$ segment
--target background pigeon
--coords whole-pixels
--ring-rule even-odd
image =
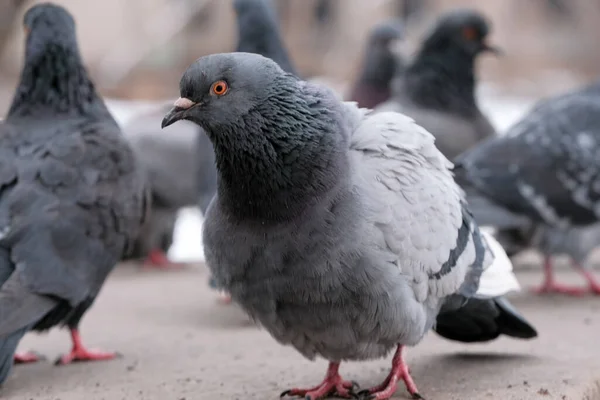
[[[178,212],[182,207],[198,205],[204,216],[209,203],[216,192],[216,181],[217,177],[212,144],[201,128],[194,124],[185,122],[169,128],[165,133],[160,130],[160,123],[166,111],[165,106],[161,106],[148,113],[141,115],[124,127],[124,132],[129,139],[149,173],[153,197],[153,212],[136,245],[136,252],[130,257],[135,258],[148,257],[145,265],[165,267],[176,265],[167,259],[166,254],[173,240],[174,227]],[[287,72],[296,73],[288,56],[280,34],[275,12],[269,0],[235,0],[233,4],[237,19],[238,33],[237,49],[249,52],[255,52],[276,60]],[[229,304],[230,298],[226,295],[222,295],[221,300]]]
[[[483,143],[459,157],[455,169],[456,179],[467,192],[468,200],[476,219],[480,224],[494,227],[502,234],[521,231],[538,232],[537,243],[546,256],[546,277],[539,291],[544,292],[561,292],[569,294],[580,294],[590,291],[600,295],[600,283],[580,264],[581,259],[567,240],[568,235],[579,235],[571,228],[596,223],[599,217],[600,183],[597,178],[600,168],[600,81],[585,88],[539,102],[522,120],[509,129],[506,135]],[[556,252],[558,243],[563,248],[570,247],[569,254],[574,256],[577,268],[588,281],[588,288],[575,288],[559,285],[552,276],[550,255]],[[580,253],[587,253],[591,245],[582,241]]]
[[[268,58],[248,53],[228,53],[202,57],[189,67],[180,81],[180,98],[162,122],[163,127],[185,118],[202,126],[214,144],[218,173],[218,191],[207,213],[203,233],[206,261],[217,281],[249,315],[260,322],[279,343],[291,345],[310,360],[320,355],[331,362],[324,382],[311,390],[293,389],[283,393],[316,399],[332,394],[351,396],[353,387],[338,375],[339,361],[381,358],[397,347],[389,377],[382,385],[365,392],[377,399],[388,399],[395,392],[397,381],[402,378],[413,396],[420,397],[403,358],[404,345],[416,345],[434,325],[439,313],[437,332],[447,338],[469,342],[490,340],[501,334],[525,338],[537,336],[535,330],[502,298],[485,298],[478,290],[483,270],[493,261],[492,252],[470,215],[449,169],[451,164],[434,146],[434,137],[400,113],[371,114],[352,103],[340,103],[330,91],[287,74]],[[453,322],[463,317],[461,327]]]
[[[486,39],[490,29],[488,21],[477,11],[457,9],[448,12],[441,16],[422,44],[420,49],[410,64],[394,83],[393,95],[391,100],[378,106],[376,111],[399,111],[411,117],[436,137],[436,145],[445,156],[452,159],[482,140],[495,135],[495,130],[488,120],[479,109],[475,95],[476,78],[475,67],[475,59],[481,53],[490,51],[496,53],[500,50],[487,44]]]
[[[163,106],[135,118],[128,124],[124,126],[124,132],[135,151],[147,174],[152,196],[152,212],[137,241],[134,251],[128,258],[135,259],[146,258],[145,265],[165,268],[177,266],[165,256],[173,241],[173,234],[178,212],[181,208],[199,205],[202,212],[204,213],[216,189],[216,172],[214,164],[214,151],[208,138],[193,124],[189,123],[167,129],[168,136],[159,134],[160,124],[163,115],[171,106]]]
[[[398,42],[403,39],[403,32],[401,23],[397,19],[377,24],[370,33],[365,48],[361,68],[357,80],[354,84],[349,97],[349,101],[356,101],[359,107],[373,108],[389,99],[391,95],[391,86],[393,78],[400,75],[404,71],[405,65],[404,59],[397,52],[395,48]]]
[[[237,18],[238,35],[238,39],[236,51],[260,54],[273,60],[285,71],[297,75],[296,69],[291,61],[281,36],[276,13],[271,0],[234,0],[233,4]]]
[[[25,15],[24,23],[27,34],[25,61],[20,81],[6,119],[0,126],[0,325],[0,383],[4,381],[10,371],[17,344],[28,330],[43,331],[59,324],[66,324],[71,331],[73,346],[71,352],[58,360],[60,364],[86,360],[101,360],[113,358],[116,354],[89,350],[84,347],[79,334],[78,325],[83,315],[92,304],[108,274],[132,244],[144,219],[148,195],[144,188],[143,170],[137,167],[134,155],[95,89],[81,61],[75,35],[75,23],[70,14],[59,6],[46,3],[32,7]],[[36,356],[30,354],[20,360],[33,361]]]

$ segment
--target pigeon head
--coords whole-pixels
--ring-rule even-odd
[[[25,14],[23,24],[27,36],[26,53],[26,61],[34,62],[36,58],[43,57],[45,53],[51,50],[61,51],[71,53],[78,53],[78,49],[75,31],[75,22],[72,16],[63,7],[50,3],[41,3],[30,8]]]
[[[297,212],[314,193],[333,184],[332,176],[349,168],[341,166],[346,160],[339,155],[347,140],[347,127],[340,116],[342,108],[333,93],[322,87],[304,82],[285,72],[271,59],[252,53],[224,53],[201,57],[186,70],[180,82],[180,97],[162,122],[163,128],[179,120],[189,120],[201,126],[213,143],[219,179],[219,201],[230,201],[232,209],[243,210],[246,217],[249,213],[262,219],[283,218],[283,214]]]
[[[267,62],[267,58],[251,53],[231,53],[229,54],[216,54],[202,57],[192,64],[185,72],[180,81],[180,98],[176,101],[172,110],[163,120],[162,124],[163,128],[181,119],[189,120],[201,126],[210,133],[238,124],[242,118],[272,96],[277,94],[278,88],[274,82],[281,82],[282,86],[297,79],[287,74],[274,62]]]
[[[237,52],[244,52],[260,54],[277,62],[284,71],[297,74],[290,60],[279,31],[276,13],[270,0],[234,0],[233,4],[237,19],[238,35]]]
[[[444,52],[450,50],[463,54],[469,57],[474,57],[483,52],[491,52],[497,54],[502,53],[499,48],[490,45],[485,41],[490,31],[490,25],[483,15],[476,11],[467,9],[457,9],[446,13],[440,17],[423,44],[423,51],[437,51]]]
[[[392,50],[394,45],[404,37],[401,22],[398,20],[392,20],[390,21],[386,21],[376,25],[372,30],[369,36],[368,43],[371,46],[379,48],[385,48]]]
[[[75,110],[84,111],[88,110],[90,104],[96,104],[98,99],[93,85],[89,78],[81,60],[76,37],[75,22],[69,12],[62,7],[51,3],[41,3],[30,8],[25,14],[23,24],[26,33],[25,58],[19,85],[8,115],[18,113],[20,109],[34,107],[43,107],[48,108],[55,112],[69,112]]]

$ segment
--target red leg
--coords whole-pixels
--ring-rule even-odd
[[[577,264],[577,268],[587,281],[589,289],[590,292],[596,295],[600,295],[600,282],[596,279],[591,271],[587,270],[582,267],[578,265]]]
[[[220,291],[219,293],[218,302],[225,305],[228,305],[232,303],[232,300],[231,296],[227,293],[223,291]]]
[[[589,291],[588,288],[583,288],[573,287],[556,282],[552,266],[550,257],[546,257],[544,261],[544,281],[540,287],[534,289],[534,292],[538,294],[557,293],[574,296],[580,296],[584,295]]]
[[[392,368],[389,374],[382,384],[372,388],[360,392],[359,395],[371,400],[386,400],[391,398],[397,389],[397,384],[400,379],[403,380],[409,393],[412,395],[413,399],[424,399],[418,392],[418,390],[410,374],[409,369],[403,358],[404,345],[399,345],[392,361]]]
[[[105,360],[110,360],[120,356],[118,353],[89,350],[83,345],[78,329],[71,329],[71,337],[73,345],[71,352],[61,357],[56,361],[55,365],[65,365],[74,362],[88,361]]]
[[[179,269],[183,267],[183,264],[177,263],[170,261],[164,252],[158,249],[151,250],[143,264],[143,268],[162,269]]]
[[[34,352],[28,352],[24,353],[18,353],[14,355],[14,363],[17,364],[25,364],[38,362],[46,359],[45,358],[45,357],[41,355]]]
[[[315,400],[322,399],[328,396],[334,396],[346,398],[357,398],[354,389],[359,387],[356,383],[343,380],[339,374],[339,362],[330,362],[326,375],[322,383],[309,389],[298,389],[296,388],[285,391],[281,393],[280,397],[288,396],[296,396],[305,398],[307,400]]]

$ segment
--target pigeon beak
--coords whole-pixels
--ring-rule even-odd
[[[179,98],[174,104],[174,106],[165,116],[162,121],[161,126],[162,129],[184,118],[186,112],[198,104],[186,98]]]
[[[496,46],[492,45],[487,44],[489,43],[483,42],[481,46],[481,52],[490,52],[497,56],[504,56],[505,52],[500,48]]]

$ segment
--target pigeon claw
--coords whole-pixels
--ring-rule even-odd
[[[540,295],[543,294],[561,294],[571,296],[576,296],[578,297],[583,296],[590,292],[590,289],[586,287],[575,287],[569,286],[552,281],[548,282],[544,282],[540,287],[533,288],[533,292]]]
[[[122,357],[122,355],[118,353],[114,352],[106,352],[95,350],[89,350],[84,348],[76,349],[74,348],[70,353],[63,356],[56,360],[55,365],[65,365],[70,364],[76,362],[97,361],[110,360]]]
[[[370,389],[364,390],[358,393],[361,399],[362,400],[387,400],[391,398],[397,389],[398,383],[400,379],[404,382],[408,391],[411,395],[413,399],[424,399],[418,392],[418,390],[412,378],[408,367],[403,358],[404,345],[399,345],[392,362],[392,370],[384,381],[379,385]]]
[[[66,365],[75,362],[94,361],[109,360],[122,357],[119,353],[111,352],[106,352],[95,350],[88,350],[83,344],[78,329],[71,329],[71,337],[73,345],[71,352],[63,356],[56,360],[55,365]]]
[[[26,364],[33,363],[46,360],[46,357],[38,353],[34,352],[27,352],[25,353],[18,353],[14,355],[13,359],[15,364]]]
[[[287,396],[303,397],[306,400],[319,400],[329,396],[333,396],[343,398],[347,398],[358,399],[359,397],[355,392],[359,387],[357,383],[353,381],[344,381],[338,373],[339,363],[330,363],[326,376],[322,383],[310,389],[298,389],[296,388],[284,391],[280,394],[280,398]]]
[[[143,264],[143,268],[148,269],[157,269],[166,270],[181,269],[183,268],[183,264],[172,262],[166,255],[163,251],[157,249],[153,249],[148,255],[146,259]]]

